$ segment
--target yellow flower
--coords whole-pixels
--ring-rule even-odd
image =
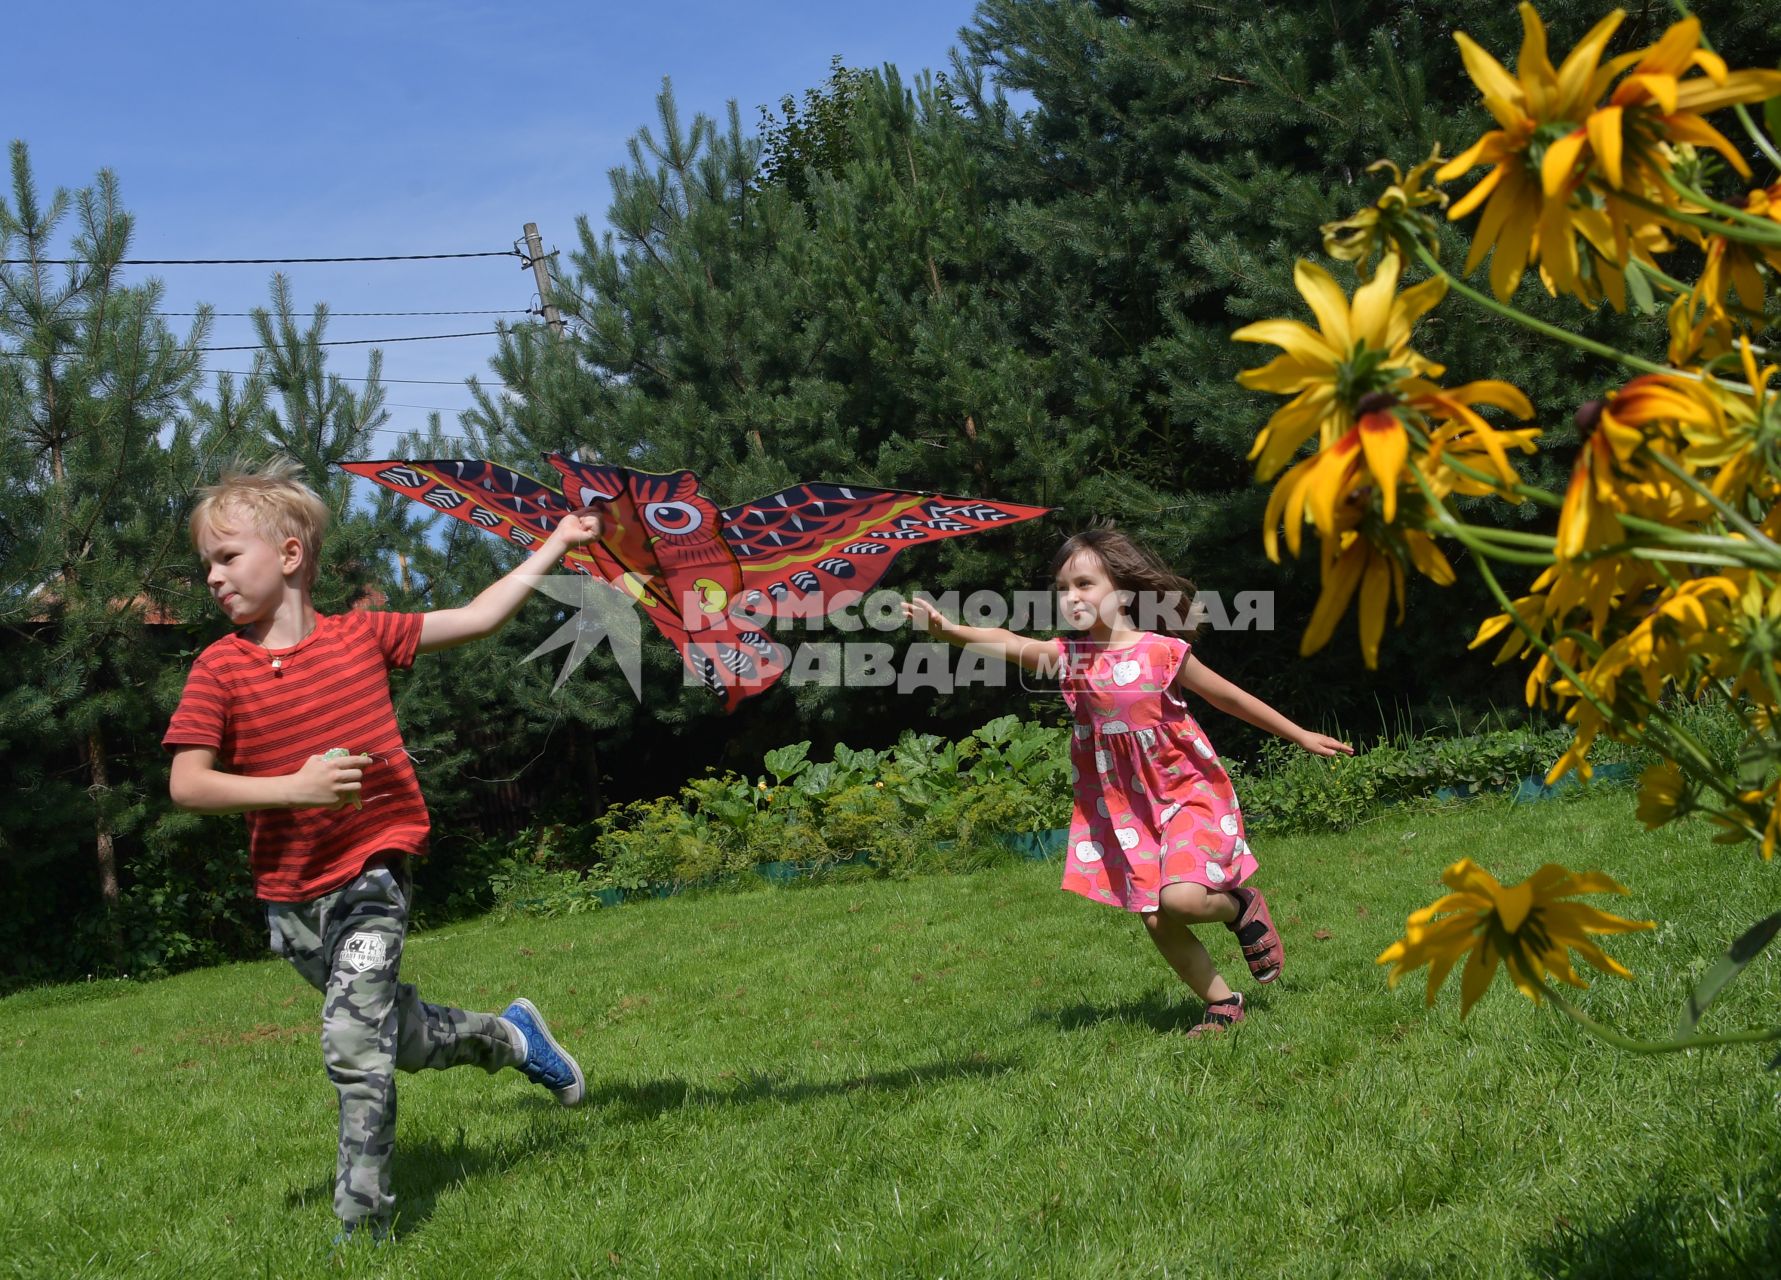
[[[1681,771],[1674,761],[1667,760],[1643,770],[1639,778],[1639,799],[1635,817],[1649,829],[1654,829],[1672,820],[1677,814],[1685,799],[1686,789]]]
[[[1528,455],[1537,452],[1535,437],[1541,434],[1539,427],[1502,430],[1487,427],[1475,428],[1463,423],[1449,422],[1436,429],[1430,436],[1430,448],[1418,463],[1436,494],[1443,498],[1456,491],[1469,496],[1498,496],[1513,500],[1512,487],[1520,478],[1508,461],[1507,453],[1510,448]],[[1455,470],[1451,463],[1463,462],[1473,470],[1495,470],[1497,481],[1478,480]]]
[[[1243,386],[1294,397],[1272,415],[1257,438],[1249,456],[1257,459],[1257,477],[1266,481],[1283,469],[1306,440],[1317,434],[1321,445],[1333,443],[1354,427],[1358,401],[1371,392],[1385,390],[1410,373],[1437,378],[1443,369],[1409,348],[1412,325],[1445,295],[1446,282],[1438,276],[1396,294],[1401,262],[1395,253],[1386,253],[1373,279],[1356,290],[1351,303],[1328,272],[1304,260],[1295,267],[1295,282],[1318,322],[1318,330],[1293,319],[1269,319],[1246,325],[1233,333],[1233,340],[1277,345],[1286,353],[1263,366],[1241,372],[1236,380]]]
[[[1683,426],[1710,427],[1716,412],[1692,380],[1655,374],[1634,377],[1605,401],[1591,401],[1578,409],[1575,422],[1585,438],[1576,458],[1559,519],[1556,554],[1561,564],[1621,542],[1624,538],[1618,514],[1634,514],[1675,524],[1706,518],[1711,508],[1640,454],[1644,451],[1672,452],[1681,443]]]
[[[1278,531],[1283,522],[1288,549],[1297,556],[1307,520],[1321,537],[1321,591],[1301,642],[1302,655],[1322,649],[1358,591],[1360,640],[1366,666],[1375,669],[1388,606],[1395,595],[1400,626],[1404,617],[1405,568],[1410,566],[1441,586],[1451,585],[1455,576],[1450,563],[1428,535],[1417,528],[1396,528],[1399,486],[1411,465],[1446,473],[1435,485],[1452,489],[1458,478],[1446,461],[1463,456],[1498,468],[1505,487],[1517,478],[1505,452],[1509,446],[1531,451],[1535,430],[1496,432],[1470,406],[1487,402],[1528,416],[1532,408],[1518,390],[1502,382],[1477,382],[1447,391],[1421,378],[1406,377],[1397,384],[1408,395],[1403,399],[1384,391],[1368,392],[1356,406],[1356,426],[1288,471],[1275,487],[1264,516],[1264,548],[1271,559],[1279,561]],[[1436,429],[1431,439],[1432,464],[1411,457],[1411,441],[1403,420],[1406,415],[1426,430],[1431,412],[1460,418]],[[1381,495],[1379,525],[1362,530],[1375,494]]]
[[[1690,385],[1688,393],[1699,402],[1698,412],[1677,422],[1684,442],[1679,459],[1691,469],[1713,469],[1709,487],[1727,504],[1740,508],[1749,494],[1771,504],[1781,492],[1776,473],[1781,470],[1781,398],[1769,388],[1778,371],[1777,366],[1759,366],[1748,338],[1739,338],[1738,349],[1747,392],[1732,390],[1712,378]]]
[[[1643,440],[1636,431],[1618,427],[1600,401],[1592,401],[1577,410],[1577,425],[1585,438],[1575,460],[1558,521],[1556,554],[1561,562],[1624,541],[1618,513],[1627,509],[1616,470],[1616,461],[1624,461]]]
[[[1444,193],[1423,185],[1430,171],[1442,162],[1438,142],[1426,160],[1412,167],[1407,175],[1401,174],[1396,164],[1384,158],[1368,166],[1367,173],[1389,169],[1393,180],[1376,202],[1341,221],[1321,225],[1325,253],[1338,260],[1365,263],[1376,249],[1388,246],[1393,234],[1408,236],[1426,245],[1432,253],[1439,254],[1439,239],[1435,223],[1419,210],[1430,205],[1446,206],[1448,198]]]
[[[1700,23],[1691,17],[1675,23],[1649,48],[1602,63],[1605,45],[1625,15],[1617,9],[1599,22],[1555,71],[1547,55],[1545,29],[1531,4],[1520,5],[1525,35],[1515,76],[1462,33],[1456,35],[1467,69],[1499,126],[1438,172],[1437,181],[1450,180],[1483,163],[1493,170],[1449,210],[1449,218],[1459,219],[1486,204],[1465,270],[1472,272],[1492,245],[1491,284],[1499,298],[1510,295],[1528,263],[1536,263],[1549,293],[1572,292],[1587,302],[1603,295],[1618,309],[1625,309],[1624,263],[1670,248],[1662,215],[1622,197],[1674,207],[1679,200],[1664,178],[1697,144],[1717,151],[1743,176],[1751,172],[1736,148],[1703,118],[1703,113],[1781,93],[1781,71],[1727,69],[1722,58],[1700,47]],[[1604,104],[1602,94],[1628,66],[1631,70]]]
[[[1494,167],[1448,211],[1454,221],[1484,206],[1464,272],[1471,274],[1494,245],[1489,279],[1499,299],[1511,294],[1528,263],[1537,262],[1550,292],[1577,291],[1579,266],[1575,237],[1580,233],[1594,252],[1592,264],[1612,289],[1624,289],[1619,267],[1613,260],[1616,236],[1603,211],[1577,203],[1575,181],[1550,191],[1543,176],[1544,157],[1587,118],[1621,66],[1600,66],[1601,53],[1625,14],[1618,9],[1598,22],[1555,71],[1549,59],[1544,25],[1530,3],[1519,6],[1525,34],[1514,76],[1463,32],[1455,35],[1467,70],[1499,128],[1490,131],[1436,174],[1437,181],[1449,181],[1484,163]]]
[[[1500,634],[1507,633],[1504,645],[1493,660],[1493,664],[1501,664],[1518,655],[1528,644],[1528,636],[1516,623],[1517,619],[1537,634],[1541,632],[1546,612],[1547,595],[1533,594],[1513,601],[1514,614],[1499,614],[1486,619],[1467,648],[1476,649]]]
[[[1283,519],[1287,548],[1294,556],[1300,555],[1303,529],[1308,516],[1325,538],[1335,536],[1338,510],[1347,528],[1358,522],[1360,505],[1358,460],[1361,453],[1358,432],[1350,432],[1330,447],[1321,450],[1296,465],[1283,476],[1272,491],[1264,517],[1263,541],[1265,551],[1271,561],[1279,563],[1278,531]]]
[[[1591,701],[1579,698],[1569,707],[1565,719],[1575,728],[1571,744],[1550,769],[1545,779],[1546,785],[1552,786],[1567,773],[1574,770],[1582,781],[1587,783],[1593,775],[1593,768],[1587,758],[1591,746],[1603,729],[1609,727],[1609,722]],[[1554,691],[1564,696],[1577,697],[1577,691],[1568,680],[1554,681]],[[1568,657],[1575,670],[1575,648]]]
[[[1368,668],[1376,670],[1386,611],[1393,596],[1397,599],[1399,625],[1404,619],[1405,560],[1440,586],[1448,586],[1456,579],[1451,565],[1429,536],[1415,529],[1402,529],[1391,546],[1381,547],[1356,530],[1346,530],[1322,543],[1321,571],[1322,589],[1301,642],[1300,655],[1308,656],[1326,645],[1336,625],[1359,589],[1358,623],[1363,657]]]
[[[1387,979],[1393,988],[1407,972],[1429,965],[1426,1003],[1431,1007],[1441,986],[1458,959],[1470,952],[1462,976],[1462,1019],[1489,986],[1501,962],[1519,990],[1537,1003],[1547,974],[1579,988],[1588,985],[1573,971],[1568,952],[1575,949],[1596,970],[1630,979],[1631,973],[1590,942],[1586,935],[1618,933],[1655,928],[1655,922],[1627,920],[1566,899],[1581,894],[1628,891],[1602,873],[1576,873],[1549,863],[1523,883],[1506,887],[1468,858],[1463,858],[1446,869],[1441,879],[1454,891],[1408,917],[1405,937],[1391,944],[1376,961],[1394,965]]]
[[[1708,657],[1724,649],[1719,625],[1728,609],[1742,594],[1741,584],[1726,576],[1717,575],[1688,581],[1664,593],[1637,624],[1607,647],[1588,668],[1578,673],[1583,681],[1607,703],[1620,702],[1620,679],[1630,673],[1638,676],[1645,707],[1657,702],[1666,683],[1683,684],[1691,657]],[[1644,717],[1642,709],[1621,716],[1627,725],[1643,725]]]
[[[1492,428],[1472,407],[1483,403],[1500,408],[1523,420],[1533,417],[1533,408],[1525,395],[1512,385],[1498,380],[1478,380],[1452,388],[1442,388],[1414,377],[1400,384],[1405,403],[1428,421],[1444,423],[1431,433],[1431,446],[1423,469],[1433,475],[1447,457],[1455,457],[1475,466],[1486,462],[1486,469],[1494,470],[1505,488],[1521,479],[1507,458],[1509,448],[1528,454],[1537,451],[1532,439],[1540,433],[1535,427],[1504,431]],[[1465,492],[1482,494],[1494,491],[1487,487],[1457,478],[1436,484],[1463,484]]]
[[[1764,574],[1746,570],[1744,586],[1733,607],[1726,608],[1718,626],[1709,673],[1715,679],[1732,680],[1728,696],[1751,703],[1755,731],[1771,740],[1775,735],[1775,717],[1770,709],[1781,706],[1781,586]]]
[[[1781,72],[1768,70],[1729,71],[1719,55],[1700,47],[1701,21],[1692,15],[1673,24],[1658,41],[1640,54],[1629,75],[1616,88],[1607,105],[1589,114],[1583,129],[1548,148],[1543,168],[1555,181],[1575,163],[1594,164],[1612,188],[1623,188],[1638,168],[1669,169],[1669,148],[1676,144],[1704,145],[1718,152],[1740,174],[1748,179],[1751,170],[1738,150],[1702,117],[1702,113],[1741,103],[1757,102],[1781,92]],[[1698,68],[1706,75],[1682,79],[1689,71]],[[1653,183],[1651,193],[1668,189]]]
[[[1299,555],[1303,523],[1308,518],[1325,540],[1359,522],[1358,507],[1339,526],[1337,506],[1363,493],[1380,495],[1381,517],[1388,525],[1397,519],[1399,489],[1417,465],[1434,479],[1437,490],[1451,491],[1463,481],[1446,463],[1452,458],[1494,469],[1505,488],[1520,479],[1506,456],[1510,447],[1533,453],[1534,428],[1508,432],[1493,430],[1471,406],[1490,403],[1527,418],[1533,411],[1525,396],[1507,383],[1487,379],[1446,390],[1425,379],[1409,376],[1398,383],[1400,395],[1383,391],[1368,392],[1355,407],[1356,425],[1344,435],[1286,473],[1277,484],[1264,515],[1264,546],[1271,560],[1279,562],[1276,527],[1284,519],[1288,550]],[[1413,459],[1405,419],[1431,434],[1428,459]],[[1494,493],[1495,487],[1468,481],[1467,492]],[[1434,421],[1452,418],[1436,428]]]
[[[1704,294],[1698,289],[1676,297],[1669,307],[1667,320],[1670,337],[1668,355],[1670,364],[1680,367],[1715,359],[1732,350],[1739,335],[1739,325],[1732,315],[1709,294]]]
[[[1766,289],[1758,263],[1766,263],[1772,270],[1781,271],[1781,250],[1771,246],[1757,246],[1721,233],[1704,236],[1705,261],[1700,275],[1688,297],[1689,311],[1732,311],[1731,294],[1738,295],[1737,318],[1758,330],[1766,326],[1764,315]],[[1766,217],[1781,228],[1781,182],[1748,192],[1743,202],[1745,211],[1753,217]]]
[[[1747,790],[1739,794],[1739,800],[1750,815],[1748,820],[1760,825],[1762,832],[1760,851],[1764,860],[1772,860],[1781,832],[1781,797],[1777,794],[1781,789],[1781,779],[1775,779],[1764,788]],[[1733,843],[1745,837],[1749,832],[1741,829],[1734,829],[1717,838],[1716,842]]]

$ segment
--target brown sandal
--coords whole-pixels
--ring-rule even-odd
[[[1241,993],[1234,993],[1227,998],[1207,1003],[1201,1022],[1186,1031],[1188,1038],[1221,1033],[1244,1020],[1245,1003]]]
[[[1237,937],[1244,957],[1255,980],[1264,984],[1275,981],[1282,973],[1284,957],[1283,946],[1274,926],[1265,898],[1258,889],[1237,888],[1230,891],[1238,902],[1238,916],[1226,925]]]

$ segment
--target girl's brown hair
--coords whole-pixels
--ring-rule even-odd
[[[1156,554],[1117,529],[1108,527],[1087,529],[1066,539],[1055,555],[1049,572],[1052,581],[1078,552],[1088,552],[1099,558],[1115,588],[1133,594],[1128,607],[1133,623],[1142,630],[1163,631],[1193,642],[1199,634],[1199,620],[1193,609],[1196,587],[1191,580],[1174,572]]]

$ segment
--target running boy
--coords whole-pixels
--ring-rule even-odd
[[[295,461],[280,458],[256,471],[230,471],[200,494],[189,525],[213,599],[238,629],[207,647],[196,661],[162,744],[172,752],[170,798],[183,809],[210,814],[245,813],[255,893],[267,906],[272,948],[325,996],[321,1036],[325,1068],[339,1095],[339,1141],[334,1207],[346,1239],[363,1229],[382,1240],[393,1218],[389,1171],[396,1120],[395,1072],[475,1064],[490,1072],[513,1066],[569,1107],[582,1101],[584,1076],[528,1000],[516,1000],[499,1017],[428,1004],[397,978],[409,912],[408,857],[426,852],[430,819],[397,725],[386,673],[410,665],[416,655],[492,635],[515,614],[529,592],[526,577],[550,573],[567,552],[600,536],[599,517],[583,511],[563,520],[533,556],[463,607],[416,614],[364,612],[320,616],[311,600],[328,508],[306,484]]]

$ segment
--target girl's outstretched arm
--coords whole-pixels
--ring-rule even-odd
[[[1353,755],[1354,747],[1330,736],[1304,729],[1269,705],[1213,672],[1190,653],[1183,662],[1176,678],[1177,686],[1197,695],[1218,709],[1287,740],[1314,754],[1328,756],[1340,753]]]
[[[954,645],[989,654],[1043,676],[1055,675],[1060,664],[1055,643],[1027,637],[1005,629],[970,627],[946,619],[927,599],[903,601],[904,616],[918,629],[939,637]]]

